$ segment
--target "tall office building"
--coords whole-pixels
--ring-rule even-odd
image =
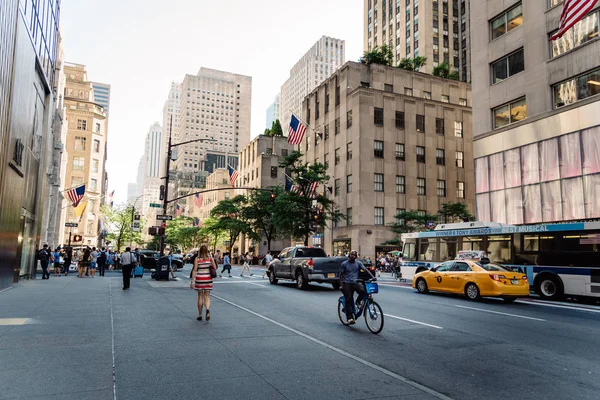
[[[383,243],[396,237],[389,226],[400,211],[411,210],[435,215],[443,204],[449,202],[465,202],[470,210],[474,209],[473,159],[470,103],[471,89],[469,84],[386,66],[348,62],[324,83],[307,96],[303,104],[307,120],[317,131],[308,130],[301,147],[307,162],[319,162],[326,165],[332,191],[324,187],[317,189],[333,199],[346,219],[327,227],[324,232],[323,247],[328,254],[345,254],[351,249],[356,249],[361,254],[372,258],[389,250]],[[327,97],[332,93],[331,102],[327,103]]]
[[[179,129],[180,105],[181,84],[172,81],[168,97],[163,107],[162,142],[160,153],[160,175],[164,177],[165,173],[167,149],[169,136],[172,132],[172,143],[179,143],[178,133]]]
[[[109,115],[110,97],[111,85],[109,84],[95,82],[91,82],[93,89],[93,101],[96,103],[101,105],[104,109],[107,115]]]
[[[53,192],[54,177],[48,176],[52,169],[54,147],[60,145],[60,127],[54,130],[57,97],[56,62],[59,33],[60,0],[31,1],[1,0],[0,8],[0,205],[0,289],[10,286],[21,277],[29,278],[36,274],[36,249],[42,245],[42,221],[44,213],[49,212],[48,201],[49,194]]]
[[[67,140],[65,146],[68,156],[65,175],[65,188],[72,188],[84,184],[86,188],[85,196],[81,204],[86,206],[81,214],[77,215],[75,208],[69,204],[67,208],[67,222],[75,222],[80,225],[72,231],[83,236],[83,245],[96,246],[100,245],[100,232],[102,227],[100,221],[100,209],[106,189],[104,184],[105,170],[105,157],[107,134],[107,117],[102,106],[93,101],[93,87],[87,76],[87,72],[85,66],[79,64],[65,63],[66,84],[64,97],[68,127]]]
[[[251,101],[252,77],[205,68],[201,68],[197,75],[186,75],[181,85],[179,117],[179,126],[177,136],[178,141],[182,142],[201,138],[214,139],[216,142],[198,142],[179,147],[177,151],[178,156],[175,166],[178,172],[194,172],[199,170],[203,153],[208,150],[215,150],[235,154],[249,142],[251,126]]]
[[[160,161],[162,137],[162,129],[159,123],[155,122],[150,128],[146,136],[144,149],[145,169],[145,176],[150,177],[159,177],[160,173]]]
[[[473,117],[477,215],[479,220],[516,224],[577,220],[600,217],[600,91],[600,43],[598,39],[600,3],[558,41],[549,41],[549,37],[557,30],[562,9],[561,0],[514,1],[478,1],[471,4],[473,71]]]
[[[286,131],[290,121],[292,113],[302,118],[302,103],[306,95],[330,76],[340,67],[345,63],[345,41],[329,37],[323,36],[310,49],[294,66],[290,71],[290,76],[286,81],[281,88],[280,99],[280,119],[283,130]]]
[[[266,115],[266,129],[271,129],[272,125],[275,120],[280,119],[280,94],[277,94],[273,103],[267,108]]]
[[[364,51],[370,51],[377,46],[387,45],[394,50],[394,66],[403,58],[413,58],[424,55],[427,59],[427,63],[420,72],[431,73],[434,67],[446,62],[452,71],[458,72],[461,81],[470,81],[470,58],[469,7],[470,0],[435,0],[431,1],[407,0],[364,0]]]

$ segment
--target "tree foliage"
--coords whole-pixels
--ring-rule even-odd
[[[414,210],[407,210],[399,212],[395,217],[396,221],[389,225],[392,231],[399,234],[404,233],[420,231],[424,231],[428,222],[431,221],[437,221],[438,219],[437,215],[424,214],[424,215]]]
[[[397,67],[401,69],[412,71],[419,71],[422,67],[426,65],[427,58],[423,56],[418,56],[413,59],[414,58],[404,58],[399,61]]]
[[[449,67],[448,63],[443,63],[433,68],[433,75],[436,76],[448,79],[457,80],[459,80],[459,76],[458,72],[454,71],[450,71],[450,67]]]
[[[383,65],[392,66],[393,64],[393,52],[392,47],[384,44],[381,47],[377,46],[370,51],[365,51],[359,61],[360,62],[367,65],[374,64],[379,64]]]
[[[242,210],[242,217],[249,223],[253,230],[261,236],[266,238],[268,251],[271,251],[271,241],[281,236],[278,231],[274,216],[278,208],[276,203],[283,201],[283,189],[280,187],[273,187],[268,191],[253,191],[248,195],[246,204]],[[272,195],[275,196],[273,200]]]
[[[462,202],[449,202],[443,204],[438,212],[438,214],[442,223],[450,223],[468,221],[474,220],[475,217],[470,213],[466,204]]]
[[[276,120],[272,122],[272,125],[270,129],[269,128],[265,129],[264,134],[264,135],[271,136],[283,136],[283,130],[280,122],[278,118]]]
[[[104,220],[108,226],[108,234],[105,240],[109,241],[115,245],[116,250],[120,252],[122,248],[126,247],[131,241],[132,245],[141,246],[144,244],[141,233],[144,225],[143,221],[140,221],[140,232],[132,232],[132,225],[134,208],[130,206],[123,204],[112,206],[103,205],[100,212]]]
[[[179,216],[167,223],[165,243],[171,247],[171,251],[176,249],[184,251],[194,248],[198,248],[203,243],[207,243],[207,238],[201,227],[193,226],[193,218],[184,216]]]
[[[217,230],[224,231],[231,246],[233,246],[239,236],[243,233],[254,239],[260,240],[260,238],[252,229],[251,225],[243,218],[243,209],[248,201],[244,195],[239,195],[230,199],[226,199],[219,202],[211,211],[211,217],[215,218],[217,222],[213,225],[213,229]]]
[[[226,231],[218,224],[219,220],[212,217],[203,220],[200,234],[208,245],[208,247],[213,249],[213,252],[216,251],[217,246],[223,245],[228,236]]]

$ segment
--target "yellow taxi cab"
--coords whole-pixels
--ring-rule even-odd
[[[475,259],[467,259],[460,251],[457,259],[445,262],[429,270],[423,271],[415,275],[412,285],[420,293],[426,293],[433,291],[462,294],[471,300],[478,300],[482,297],[499,297],[510,303],[521,297],[529,297],[530,287],[527,275],[497,264],[491,263],[485,254],[481,254]]]

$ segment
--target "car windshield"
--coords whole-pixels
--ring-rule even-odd
[[[502,266],[497,264],[490,263],[484,264],[477,262],[476,265],[488,271],[502,271],[513,272],[513,270],[507,267]]]

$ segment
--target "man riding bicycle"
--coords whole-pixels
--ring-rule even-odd
[[[345,311],[348,324],[354,324],[353,306],[352,308],[354,292],[359,293],[356,304],[357,308],[366,295],[366,291],[361,283],[357,282],[359,278],[359,273],[361,269],[367,272],[374,281],[376,279],[360,260],[357,260],[357,251],[353,250],[348,255],[348,260],[343,262],[340,268],[340,289],[343,293],[345,298]]]

